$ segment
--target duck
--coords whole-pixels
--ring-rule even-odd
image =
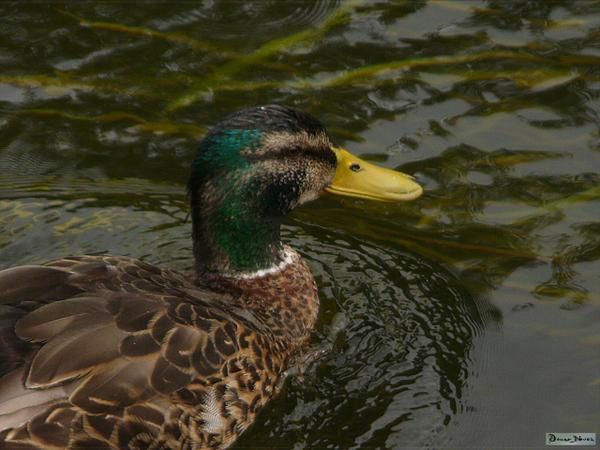
[[[308,113],[284,105],[264,105],[236,111],[214,126],[201,141],[192,165],[187,188],[191,211],[193,269],[189,273],[163,268],[135,258],[102,254],[64,257],[44,263],[12,267],[0,272],[0,449],[224,449],[231,446],[279,391],[289,366],[306,352],[320,310],[317,286],[309,268],[299,253],[280,241],[281,222],[295,208],[326,193],[378,201],[396,202],[417,199],[423,190],[411,176],[366,162],[334,143],[322,123]]]

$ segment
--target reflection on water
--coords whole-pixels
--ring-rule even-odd
[[[550,431],[600,432],[600,351],[599,210],[600,187],[600,3],[584,1],[338,1],[154,3],[139,7],[114,3],[43,3],[3,2],[0,9],[0,267],[36,262],[67,254],[106,251],[135,256],[183,270],[191,268],[184,183],[197,142],[208,127],[233,110],[253,104],[282,102],[310,111],[325,122],[337,141],[368,159],[415,174],[427,191],[417,202],[399,205],[372,204],[357,200],[324,198],[295,212],[284,229],[285,238],[302,252],[318,277],[323,304],[315,345],[333,349],[326,357],[313,363],[302,381],[295,377],[237,447],[319,448],[488,447],[536,447]]]

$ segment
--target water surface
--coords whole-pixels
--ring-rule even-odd
[[[63,255],[109,251],[184,270],[192,267],[184,185],[197,142],[207,128],[238,107],[275,102],[293,105],[319,116],[340,144],[379,164],[416,174],[427,193],[415,203],[392,205],[326,197],[295,211],[284,226],[283,237],[304,255],[319,281],[322,309],[313,345],[330,350],[301,375],[290,378],[282,393],[237,444],[236,448],[326,449],[479,448],[542,448],[545,432],[600,432],[600,114],[600,3],[595,1],[261,1],[252,2],[220,1],[134,4],[3,2],[0,11],[0,267],[40,262]]]

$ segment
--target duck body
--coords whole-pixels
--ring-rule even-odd
[[[315,282],[308,268],[297,253],[286,247],[286,261],[276,270],[239,278],[212,276],[199,284],[194,276],[160,268],[132,258],[105,256],[88,256],[64,258],[38,266],[25,266],[0,272],[0,290],[3,294],[5,317],[12,317],[15,325],[3,327],[1,352],[11,357],[5,359],[0,387],[0,425],[3,429],[1,448],[141,448],[225,448],[252,423],[260,410],[276,392],[286,366],[306,343],[317,317],[318,299]],[[29,281],[27,285],[8,287],[2,282],[19,278]]]
[[[335,146],[319,121],[304,113],[284,106],[273,105],[238,111],[213,128],[200,144],[188,186],[191,207],[194,269],[190,274],[161,268],[133,258],[112,256],[67,257],[39,265],[21,266],[0,271],[0,449],[225,449],[253,422],[261,409],[277,392],[287,367],[303,352],[317,319],[319,303],[316,284],[308,267],[297,252],[280,242],[279,231],[282,220],[294,207],[318,197],[323,191],[380,200],[407,200],[420,196],[420,187],[407,176],[388,169],[378,169]]]

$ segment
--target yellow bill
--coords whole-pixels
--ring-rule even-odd
[[[342,148],[331,148],[336,154],[338,161],[336,173],[332,182],[326,189],[329,193],[382,201],[408,201],[418,198],[423,192],[422,187],[414,181],[414,178],[404,173],[374,165],[359,158]]]

